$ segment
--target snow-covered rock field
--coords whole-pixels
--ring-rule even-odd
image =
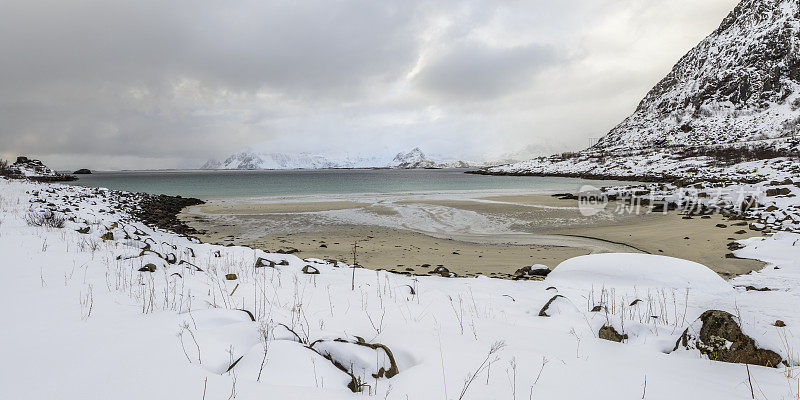
[[[764,270],[725,281],[701,264],[653,255],[599,254],[564,261],[543,281],[408,276],[357,268],[342,262],[268,253],[244,247],[211,245],[147,226],[130,217],[137,206],[130,195],[113,191],[0,179],[0,249],[3,278],[3,326],[0,337],[4,366],[0,372],[0,390],[7,399],[81,398],[258,399],[268,398],[511,399],[714,399],[798,399],[800,386],[800,235],[786,232],[745,240],[735,254],[768,262]],[[729,311],[757,347],[782,360],[776,368],[708,360],[708,344],[691,339],[705,335],[700,315],[709,310]],[[721,344],[714,354],[735,353],[739,342],[717,337]]]

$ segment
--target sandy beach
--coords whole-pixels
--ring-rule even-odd
[[[349,201],[339,200],[256,203],[209,204],[187,208],[179,217],[189,225],[206,233],[200,239],[214,243],[246,245],[270,251],[297,249],[299,256],[353,261],[353,244],[357,242],[357,262],[364,267],[413,274],[424,274],[438,266],[443,266],[460,275],[508,277],[521,267],[540,264],[553,268],[568,258],[598,252],[640,252],[678,257],[702,263],[727,278],[764,267],[762,262],[727,257],[727,243],[759,234],[746,226],[736,225],[718,215],[688,219],[675,212],[667,214],[620,215],[610,212],[591,217],[581,216],[575,200],[562,200],[543,194],[515,194],[453,199],[401,198],[390,201]],[[434,221],[429,225],[413,224],[420,216]],[[492,225],[495,221],[503,221],[503,230]],[[408,217],[409,209],[415,213]]]

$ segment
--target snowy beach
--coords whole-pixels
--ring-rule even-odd
[[[797,393],[800,265],[800,234],[784,233],[744,240],[736,256],[760,259],[769,264],[763,270],[725,281],[703,265],[655,255],[600,254],[574,258],[561,264],[543,281],[407,276],[358,268],[339,262],[268,253],[244,247],[209,245],[144,225],[130,216],[135,206],[124,193],[67,186],[0,180],[0,241],[6,269],[16,280],[2,295],[8,307],[2,342],[14,368],[4,370],[2,386],[10,398],[84,397],[140,398],[144,396],[163,398],[262,398],[266,395],[287,398],[475,398],[751,398],[750,382],[759,398],[795,398]],[[682,334],[700,332],[698,317],[708,310],[727,310],[759,348],[773,352],[782,360],[776,368],[710,361],[698,351],[680,347]],[[621,344],[609,341],[611,331],[626,337]]]

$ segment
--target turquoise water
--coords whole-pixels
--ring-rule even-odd
[[[205,199],[330,194],[435,192],[442,191],[503,191],[508,190],[538,192],[575,192],[584,184],[593,184],[599,187],[599,182],[574,178],[542,177],[492,176],[465,174],[463,169],[425,170],[358,169],[352,170],[226,171],[144,171],[98,172],[91,175],[80,175],[79,180],[68,184],[154,194],[166,194]],[[623,182],[602,181],[602,185],[627,184]]]

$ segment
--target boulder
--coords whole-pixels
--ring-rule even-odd
[[[83,169],[79,169],[73,172],[73,174],[92,174],[92,173],[89,169],[81,168]]]
[[[538,315],[544,317],[551,317],[563,314],[573,314],[578,312],[577,308],[565,297],[561,295],[554,295],[540,310]]]
[[[275,267],[275,263],[272,261],[260,257],[256,260],[255,264],[255,268],[266,267]]]
[[[151,263],[149,263],[145,265],[138,270],[140,272],[155,272],[157,267],[153,264]]]
[[[787,188],[771,188],[766,190],[766,196],[771,197],[781,195],[787,195],[791,193],[791,190]]]
[[[311,265],[307,265],[302,268],[302,272],[305,274],[318,274],[320,273],[318,269],[315,267]]]
[[[621,342],[628,339],[628,334],[619,334],[614,327],[607,325],[603,325],[605,326],[601,327],[598,333],[598,337],[601,339],[617,342]]]
[[[398,374],[399,370],[393,354],[389,348],[383,344],[366,342],[362,337],[350,338],[321,339],[313,342],[308,347],[332,362],[334,366],[351,376],[351,381],[348,387],[354,392],[359,392],[364,382],[370,377],[374,379],[383,378],[391,378]]]
[[[741,363],[771,367],[776,367],[783,361],[781,356],[773,351],[757,347],[755,340],[743,333],[736,317],[728,312],[717,310],[710,310],[705,312],[691,325],[686,329],[676,343],[673,351],[680,349],[696,350],[705,355],[712,360],[733,363]]]

